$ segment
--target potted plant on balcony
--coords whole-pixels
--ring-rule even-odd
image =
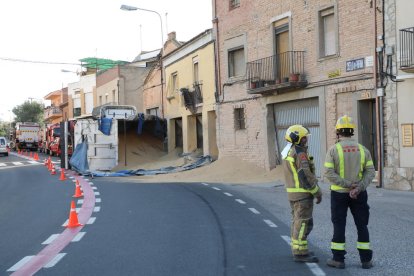
[[[291,73],[289,77],[289,81],[292,82],[298,82],[299,80],[300,74],[298,73]]]

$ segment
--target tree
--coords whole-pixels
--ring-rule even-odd
[[[43,121],[43,117],[44,105],[34,101],[33,102],[25,101],[23,104],[16,106],[12,109],[12,111],[15,115],[15,122],[33,122],[40,123]]]

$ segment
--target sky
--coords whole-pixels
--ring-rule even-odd
[[[90,57],[106,58],[116,60],[132,61],[141,51],[148,51],[161,48],[161,32],[160,19],[156,13],[144,11],[124,11],[119,8],[123,4],[158,12],[161,16],[164,42],[167,38],[167,33],[175,31],[178,41],[187,41],[201,33],[207,29],[212,28],[212,0],[129,0],[124,1],[112,0],[21,0],[19,1],[0,1],[0,120],[9,121],[14,118],[11,111],[15,106],[22,104],[25,100],[44,102],[43,97],[53,91],[60,89],[68,84],[80,80],[75,71],[80,71],[79,59]],[[62,70],[74,72],[62,72]]]

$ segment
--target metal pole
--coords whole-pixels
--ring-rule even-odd
[[[127,150],[126,135],[126,119],[124,119],[124,163],[126,167],[127,165]]]
[[[64,168],[67,169],[68,169],[68,121],[65,121],[64,124],[64,149],[65,147],[64,156]]]

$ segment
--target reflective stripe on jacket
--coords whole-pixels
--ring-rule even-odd
[[[350,192],[350,186],[354,183],[359,183],[359,187],[361,190],[365,190],[375,176],[375,170],[371,156],[369,151],[363,146],[354,141],[352,138],[341,138],[340,141],[330,148],[327,153],[324,166],[325,168],[325,176],[331,184],[331,190],[341,192]]]
[[[309,157],[306,151],[306,148],[304,148],[297,146],[292,146],[288,154],[284,159],[283,163],[284,169],[285,181],[286,189],[288,193],[288,198],[290,201],[294,201],[312,197],[315,196],[320,196],[321,192],[317,183],[318,181],[315,176],[311,169],[309,162]]]

